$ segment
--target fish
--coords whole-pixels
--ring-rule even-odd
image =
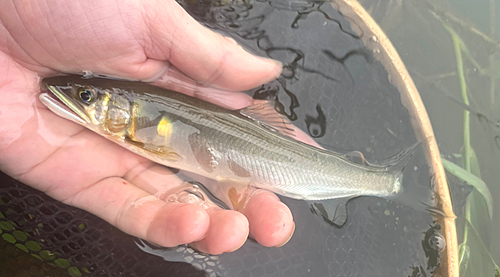
[[[385,197],[396,194],[401,190],[402,171],[395,166],[380,166],[357,162],[344,155],[307,144],[295,138],[295,128],[287,118],[277,112],[270,102],[260,102],[239,110],[232,110],[177,92],[141,82],[101,78],[83,78],[79,76],[62,76],[42,79],[42,92],[39,98],[50,110],[91,130],[138,154],[160,164],[198,174],[218,181],[222,184],[241,184],[268,190],[286,197],[314,201],[362,196],[374,196]]]

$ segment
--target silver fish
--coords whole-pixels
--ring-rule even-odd
[[[306,144],[295,139],[293,126],[267,103],[261,103],[236,111],[226,109],[184,94],[142,83],[97,78],[83,79],[78,76],[45,78],[41,85],[53,94],[42,93],[40,98],[45,105],[57,114],[74,121],[110,139],[133,152],[164,165],[185,170],[226,183],[247,184],[293,198],[308,200],[318,200],[365,195],[386,196],[396,194],[401,188],[402,172],[391,167],[382,167],[356,163],[342,155]]]

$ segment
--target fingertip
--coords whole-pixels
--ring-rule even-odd
[[[229,210],[218,210],[210,213],[210,227],[205,238],[201,241],[193,243],[192,246],[198,249],[199,251],[216,255],[226,252],[232,252],[240,248],[245,242],[249,233],[249,224],[245,216],[238,212]]]
[[[292,214],[289,208],[283,203],[273,194],[269,192],[262,192],[252,197],[247,204],[244,211],[244,215],[248,218],[250,225],[250,235],[260,243],[261,245],[269,247],[280,247],[290,240],[293,234],[295,227]]]
[[[207,28],[196,21],[176,2],[162,1],[155,1],[151,2],[145,1],[143,13],[148,36],[147,40],[142,39],[143,33],[139,38],[143,43],[144,53],[148,58],[148,62],[155,66],[154,61],[168,60],[173,66],[197,82],[207,86],[237,91],[251,89],[275,79],[281,74],[282,66],[280,62],[265,58],[255,56],[241,47],[234,39],[226,37]],[[140,80],[152,80],[156,75],[149,74],[150,78],[144,77]]]
[[[225,60],[220,62],[221,66],[217,70],[218,72],[213,74],[210,79],[205,80],[205,85],[236,91],[247,90],[272,81],[279,77],[282,71],[282,66],[281,62],[267,58],[253,55],[242,48],[238,45],[237,51],[226,50],[228,51]]]
[[[123,68],[124,72],[119,74],[122,77],[129,78],[133,80],[139,80],[143,82],[152,82],[156,81],[166,74],[170,68],[170,63],[167,61],[157,60],[149,58],[143,62],[135,65],[128,68]]]
[[[153,219],[147,232],[147,239],[153,242],[166,247],[171,247],[196,241],[203,239],[207,234],[210,224],[210,218],[207,212],[199,206],[188,204],[168,204],[159,210],[155,218]]]

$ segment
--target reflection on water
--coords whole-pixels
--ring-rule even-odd
[[[352,29],[350,23],[328,2],[280,1],[252,1],[236,2],[232,5],[211,5],[204,1],[187,1],[181,3],[189,13],[208,27],[233,38],[251,52],[282,61],[284,68],[282,76],[277,80],[248,92],[257,99],[275,99],[275,108],[326,148],[340,152],[360,151],[370,163],[382,162],[415,144],[416,140],[407,110],[402,106],[398,90],[390,83],[384,67],[375,60]],[[208,256],[194,252],[188,248],[163,249],[141,242],[137,244],[145,251],[169,261],[183,261],[206,271],[208,276],[427,276],[439,266],[439,257],[444,245],[432,217],[435,203],[431,191],[432,181],[421,149],[418,147],[405,170],[402,195],[390,200],[373,197],[360,197],[349,201],[346,207],[347,222],[341,228],[331,225],[315,214],[310,205],[304,201],[281,198],[291,208],[296,224],[296,231],[290,242],[280,248],[266,248],[249,239],[243,247],[234,253],[219,255],[216,263]]]
[[[467,207],[463,197],[453,197],[455,211],[458,217],[457,223],[458,239],[459,243],[464,242],[461,264],[461,276],[494,276],[495,268],[492,257],[496,264],[500,264],[500,241],[495,238],[496,231],[500,228],[500,207],[496,200],[500,197],[498,164],[500,164],[500,130],[499,126],[500,112],[499,74],[500,70],[500,41],[497,36],[500,25],[500,10],[497,1],[472,2],[459,0],[455,1],[406,1],[397,3],[390,1],[393,5],[389,6],[387,1],[361,1],[366,9],[370,10],[375,20],[379,23],[400,53],[416,84],[429,114],[440,149],[447,159],[465,168],[464,158],[465,138],[470,135],[471,156],[470,172],[481,179],[488,188],[481,191],[471,183],[467,184],[461,179],[448,174],[452,191],[473,191],[469,194]],[[470,132],[465,131],[464,111],[468,111],[470,118]],[[494,203],[488,204],[484,195],[490,193]],[[456,40],[461,41],[457,52],[453,43],[454,35]],[[488,205],[493,205],[493,214],[489,216]],[[459,71],[463,71],[463,80]]]

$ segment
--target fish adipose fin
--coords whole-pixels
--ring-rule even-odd
[[[261,100],[255,100],[255,104],[237,111],[242,115],[251,119],[257,122],[266,128],[272,131],[277,132],[283,135],[295,138],[295,131],[294,127],[290,121],[283,115],[278,113],[274,108],[273,101]]]
[[[389,170],[395,172],[403,172],[408,163],[415,152],[415,149],[422,143],[419,141],[407,148],[405,148],[400,151],[393,156],[389,158],[382,164],[379,166],[385,166]]]
[[[358,164],[367,165],[368,163],[364,157],[364,155],[359,151],[352,151],[343,155],[345,158],[349,160]]]
[[[322,200],[306,201],[311,204],[311,210],[313,214],[319,215],[329,224],[338,227],[342,227],[346,222],[348,217],[347,210],[347,202],[351,199],[358,196],[351,196],[347,197],[332,199]]]

